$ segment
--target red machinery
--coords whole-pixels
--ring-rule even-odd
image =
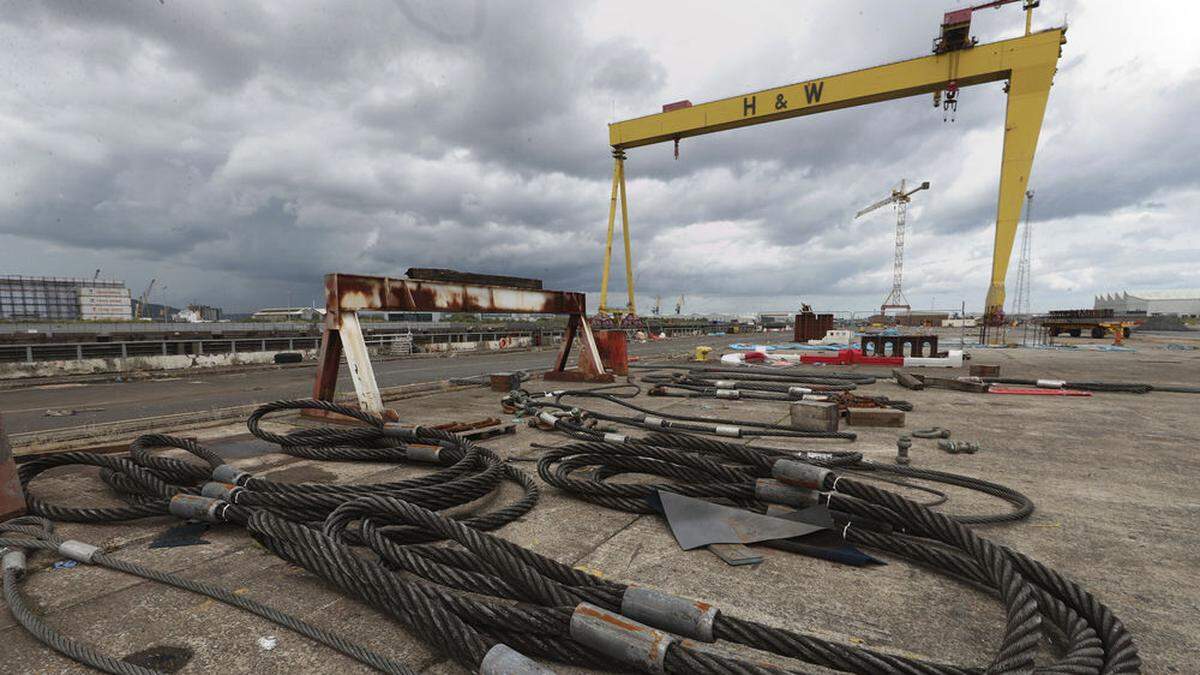
[[[934,40],[933,52],[939,54],[973,46],[977,43],[977,39],[970,36],[970,26],[973,12],[984,9],[995,9],[1019,0],[994,0],[994,1],[960,9],[956,9],[945,13],[941,26],[941,34]],[[1027,14],[1040,5],[1040,0],[1025,0],[1023,7]]]

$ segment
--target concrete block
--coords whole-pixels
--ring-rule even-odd
[[[987,393],[988,385],[980,381],[966,379],[948,378],[941,378],[917,375],[923,382],[926,388],[944,389],[977,393]]]
[[[847,423],[852,426],[887,427],[905,427],[905,412],[900,410],[879,408],[849,408],[847,414]]]
[[[920,390],[924,389],[924,385],[923,381],[914,375],[898,369],[893,369],[892,374],[898,384],[903,387],[912,390]]]
[[[490,390],[497,392],[506,392],[513,391],[520,388],[521,382],[519,374],[511,372],[501,372],[490,374]]]
[[[790,412],[791,426],[800,430],[829,432],[838,431],[840,416],[837,404],[832,402],[811,401],[800,400],[791,403]]]
[[[969,367],[969,375],[975,377],[998,377],[1000,373],[1000,365],[974,364]]]

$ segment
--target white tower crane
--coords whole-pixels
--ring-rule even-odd
[[[896,224],[894,269],[892,289],[882,303],[881,314],[885,314],[888,309],[912,309],[902,290],[903,262],[903,255],[906,221],[906,210],[912,194],[930,188],[930,183],[925,181],[911,191],[906,191],[906,181],[902,178],[898,188],[894,188],[889,196],[857,212],[855,219],[891,203],[894,207],[897,219]]]
[[[1025,194],[1027,200],[1025,212],[1026,218],[1022,238],[1016,286],[1016,296],[1010,311],[1015,316],[1020,316],[1027,319],[1031,312],[1031,232],[1030,213],[1034,194],[1033,190],[1027,190]]]

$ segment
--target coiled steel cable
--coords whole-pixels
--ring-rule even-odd
[[[795,457],[797,451],[759,446],[752,449],[687,433],[688,427],[674,428],[646,424],[642,420],[574,408],[557,403],[552,404],[532,398],[521,389],[505,397],[506,404],[512,409],[523,408],[527,413],[534,414],[542,408],[549,406],[573,413],[574,417],[560,417],[554,420],[555,427],[585,441],[606,441],[605,435],[583,426],[580,422],[588,418],[604,419],[653,430],[644,440],[654,444],[712,454],[752,465],[759,464],[758,469],[769,471],[769,464],[782,457]],[[969,516],[956,516],[962,523],[979,524],[1010,522],[1024,519],[1034,512],[1034,504],[1024,495],[1008,487],[984,480],[952,473],[906,466],[875,463],[864,459],[862,453],[834,453],[807,452],[800,458],[822,466],[835,466],[824,457],[840,456],[845,459],[835,465],[849,470],[872,474],[877,480],[932,494],[937,498],[924,506],[934,506],[947,501],[944,492],[893,478],[883,478],[879,474],[894,474],[902,477],[953,485],[995,496],[1013,505],[1013,510],[1000,514]],[[555,397],[556,402],[567,396],[592,397],[618,402],[599,389],[585,389],[563,392],[546,392]],[[705,419],[686,416],[676,416],[680,419]],[[637,388],[635,384],[615,386]],[[716,423],[723,423],[728,420],[709,420]]]
[[[577,641],[571,631],[572,614],[580,601],[619,612],[628,587],[584,573],[472,527],[469,519],[449,519],[404,496],[437,503],[437,496],[409,483],[397,490],[304,490],[307,501],[293,504],[237,502],[236,489],[211,499],[211,519],[241,525],[270,551],[313,572],[334,586],[381,609],[422,640],[473,670],[496,644],[507,644],[527,655],[586,667],[624,668]],[[1136,649],[1121,623],[1087,592],[1037,562],[983,540],[955,521],[900,496],[844,476],[828,474],[821,485],[853,519],[891,524],[893,530],[852,526],[845,530],[850,540],[901,555],[988,589],[1001,599],[1008,618],[998,654],[986,668],[989,672],[1026,672],[1033,669],[1041,616],[1062,638],[1061,657],[1044,672],[1137,672]],[[627,457],[627,465],[613,466],[610,471],[668,472],[674,486],[711,478],[708,496],[752,505],[756,497],[735,482],[756,476],[777,461],[766,452],[691,436],[697,447],[710,447],[710,455],[651,444],[586,442],[586,455]],[[979,668],[926,662],[827,641],[716,612],[713,625],[714,637],[825,667],[860,673],[979,673]],[[152,461],[138,452],[150,469],[130,459],[112,464],[110,483],[135,490],[128,496],[149,503],[191,496],[200,471]],[[357,436],[348,450],[395,450],[398,442],[437,444],[443,477],[453,467],[476,474],[486,472],[487,459],[471,442],[428,430],[381,429],[375,437]],[[662,669],[675,673],[785,673],[758,658],[753,662],[732,658],[710,647],[672,640],[664,654]],[[309,453],[338,438],[306,431],[278,436]],[[861,454],[846,452],[804,454],[810,462],[845,467],[860,463]],[[245,492],[269,493],[281,485],[239,475],[236,486]],[[199,445],[188,452],[210,464],[222,460]],[[159,474],[181,475],[186,469],[194,476],[191,484],[167,482]],[[621,455],[616,446],[633,446],[638,452]],[[574,435],[582,427],[562,420]],[[317,528],[311,519],[319,512],[323,519]],[[158,437],[144,447],[162,447]],[[423,543],[450,540],[453,546]],[[328,497],[340,500],[332,509]],[[461,464],[474,456],[479,463]]]
[[[469,526],[484,530],[496,529],[526,514],[538,501],[538,487],[531,477],[500,459],[493,451],[471,443],[462,443],[454,434],[436,429],[389,427],[381,417],[352,408],[322,401],[304,400],[270,402],[253,412],[246,425],[260,439],[280,446],[283,452],[308,459],[341,461],[432,462],[438,472],[394,482],[367,484],[288,483],[243,474],[227,487],[230,503],[289,512],[289,516],[318,521],[349,497],[371,493],[387,494],[439,510],[462,505],[496,491],[504,481],[518,484],[524,493],[520,499],[499,509],[465,518]],[[215,480],[212,473],[226,461],[194,440],[149,433],[133,441],[128,457],[87,453],[65,453],[38,458],[19,466],[19,476],[25,489],[30,513],[59,521],[106,522],[166,515],[172,497],[178,494],[199,494],[202,485]],[[46,503],[31,486],[36,477],[52,467],[86,465],[102,467],[101,479],[131,504],[117,507],[75,507]],[[350,416],[371,426],[359,427],[299,429],[284,435],[263,430],[261,422],[279,411],[314,409]],[[180,448],[201,460],[204,465],[153,453],[156,448]]]
[[[806,431],[783,425],[755,421],[688,415],[652,410],[601,390],[563,390],[534,394],[524,390],[518,390],[507,394],[502,402],[507,409],[535,415],[543,408],[552,408],[564,411],[577,411],[583,416],[589,419],[603,420],[645,429],[671,428],[698,433],[718,433],[716,427],[721,426],[740,437],[744,435],[804,438],[827,438],[854,441],[858,434],[841,431]],[[562,404],[562,399],[569,397],[589,397],[604,400],[641,413],[640,417],[619,415]]]
[[[1060,673],[1137,672],[1140,663],[1131,637],[1112,613],[1078,585],[1030,558],[977,537],[963,523],[1023,518],[1024,507],[1002,517],[956,517],[936,513],[908,499],[846,476],[831,473],[823,479],[821,501],[873,522],[882,520],[892,525],[894,532],[856,526],[854,519],[846,520],[843,531],[847,541],[893,553],[991,590],[1007,605],[1006,639],[997,658],[988,666],[988,672],[1027,671],[1033,669],[1032,654],[1038,639],[1039,614],[1047,619],[1047,625],[1063,638],[1065,646],[1060,659],[1038,671]],[[658,490],[759,508],[750,478],[762,475],[761,467],[773,461],[760,457],[747,466],[732,467],[701,455],[668,450],[646,441],[628,440],[623,443],[583,442],[548,451],[539,464],[539,473],[545,481],[577,496],[610,507],[638,513],[656,513],[644,498]],[[740,642],[801,659],[776,630],[729,622],[726,627]],[[604,478],[633,471],[673,479],[668,483],[605,483]],[[875,672],[945,672],[926,668],[877,668]],[[966,478],[934,472],[963,486],[971,484]],[[594,471],[594,477],[576,479],[570,474],[584,470]],[[1016,502],[1018,493],[1004,488],[1002,495]],[[916,478],[922,470],[896,466]],[[702,438],[704,445],[730,445]],[[658,434],[657,441],[673,435]]]
[[[87,563],[128,574],[206,596],[252,613],[328,646],[380,671],[400,675],[415,675],[415,671],[400,663],[286,613],[222,588],[112,557],[97,551],[88,556]],[[33,636],[44,644],[76,661],[100,670],[121,675],[155,675],[156,671],[108,656],[93,648],[63,635],[29,607],[19,589],[19,584],[24,574],[14,569],[4,569],[4,589],[5,601],[16,619]],[[27,516],[0,523],[0,548],[31,552],[44,551],[58,553],[66,540],[53,534],[53,522],[36,516]]]
[[[317,574],[331,584],[383,610],[424,641],[474,671],[494,646],[507,644],[524,654],[582,666],[622,668],[575,641],[569,632],[573,605],[530,608],[510,605],[512,599],[528,602],[530,587],[488,574],[488,564],[467,551],[423,544],[444,538],[448,533],[477,542],[479,529],[498,526],[526,512],[525,502],[536,501],[538,487],[528,476],[504,463],[497,472],[493,453],[449,433],[428,429],[386,429],[379,418],[317,401],[292,401],[266,405],[253,414],[248,426],[260,437],[308,457],[333,457],[375,460],[403,458],[406,449],[397,440],[438,444],[443,470],[430,477],[373,485],[284,484],[241,473],[210,497],[198,497],[196,483],[224,465],[221,457],[197,442],[164,435],[146,435],[137,440],[129,457],[88,456],[85,452],[32,466],[21,475],[27,485],[49,467],[87,463],[106,468],[105,483],[136,504],[126,508],[100,509],[59,506],[34,497],[30,508],[67,519],[100,522],[166,514],[180,498],[207,499],[204,519],[240,524],[270,551]],[[446,507],[448,492],[457,496],[456,504],[475,499],[482,475],[494,474],[481,484],[489,487],[502,477],[519,476],[527,497],[513,506],[479,517],[447,519],[424,507]],[[266,433],[259,424],[270,412],[311,407],[353,416],[374,426],[367,428],[301,430],[287,434]],[[701,655],[681,645],[669,657],[670,672],[689,672],[699,662],[711,673],[774,673],[783,671],[722,656]],[[355,504],[389,504],[407,513],[422,513],[424,520],[413,522],[363,512],[351,518]],[[185,450],[209,466],[154,454],[152,449],[166,447]],[[520,553],[512,560],[537,561],[541,569],[556,569],[558,564],[516,546]],[[58,640],[67,655],[96,665],[103,662]],[[377,560],[364,558],[356,548],[362,544],[381,552]],[[592,593],[585,596],[600,601],[613,597]],[[496,599],[478,599],[489,589]]]
[[[789,380],[794,382],[833,385],[850,383],[858,385],[869,385],[877,382],[875,376],[865,374],[822,370],[818,371],[792,367],[773,367],[749,365],[733,366],[722,366],[703,364],[669,363],[630,363],[629,368],[652,370],[685,370],[697,374],[721,374],[721,379],[735,379],[744,378],[759,379],[770,378],[780,381]]]
[[[799,388],[817,392],[848,391],[855,389],[858,385],[848,384],[820,384],[808,382],[798,383],[754,376],[733,377],[727,378],[699,373],[649,373],[641,377],[640,381],[655,384],[667,384],[676,383],[715,388],[725,388],[786,393]]]
[[[771,385],[761,385],[753,384],[749,388],[737,382],[728,388],[707,384],[702,381],[696,385],[691,381],[671,381],[655,385],[647,394],[654,396],[660,396],[684,398],[717,398],[729,400],[737,400],[741,399],[789,402],[801,400],[813,400],[839,403],[839,407],[869,407],[890,408],[907,412],[914,410],[914,405],[907,401],[895,399],[880,395],[872,396],[860,396],[844,392],[831,391],[824,393],[794,393],[785,388],[781,390],[756,388]],[[644,377],[644,381],[652,381]]]
[[[1066,637],[1062,657],[1041,672],[1135,672],[1137,663],[1123,643],[1109,642],[1120,649],[1107,660],[1104,644],[1083,615],[1048,591],[1011,571],[1012,564],[993,543],[983,542],[949,519],[931,514],[913,515],[927,511],[896,496],[890,499],[880,497],[877,488],[834,476],[825,480],[825,487],[845,488],[844,499],[878,500],[899,517],[907,517],[925,539],[932,539],[937,545],[923,544],[918,538],[900,539],[865,530],[862,538],[870,545],[885,548],[890,540],[899,541],[892,548],[928,565],[943,565],[948,572],[991,589],[1005,602],[1010,619],[1001,651],[988,669],[994,672],[1029,672],[1039,636],[1039,616],[1046,615],[1049,625]],[[485,588],[503,588],[530,604],[561,608],[583,601],[617,610],[625,586],[585,574],[486,534],[475,532],[420,508],[384,497],[366,496],[342,506],[345,513],[329,522],[384,521],[431,529],[441,536],[455,540],[475,556],[474,570],[496,577]],[[829,642],[719,613],[714,627],[717,639],[734,641],[785,656],[853,672],[960,673],[979,671],[973,668],[911,660]],[[666,661],[669,673],[677,667],[693,672],[762,672],[725,669],[731,665],[715,656],[699,659],[686,650]],[[1112,623],[1118,634],[1125,629]]]
[[[661,432],[617,444],[594,438],[547,450],[539,461],[538,472],[543,481],[584,498],[611,507],[638,513],[657,513],[644,499],[661,488],[687,496],[731,501],[765,511],[765,504],[758,504],[755,494],[755,480],[771,477],[774,464],[781,459],[798,459],[817,466],[832,467],[870,477],[882,474],[952,485],[994,496],[1011,504],[1013,509],[1004,513],[980,515],[958,514],[948,516],[962,524],[992,524],[1018,521],[1027,518],[1036,509],[1031,499],[1016,490],[988,481],[963,475],[913,467],[870,462],[857,453],[838,455],[812,451],[804,452],[759,446],[748,447],[683,434]],[[623,473],[640,473],[671,479],[673,483],[608,483],[603,479]],[[586,479],[573,478],[571,474],[583,470],[594,472]],[[879,519],[879,512],[858,514],[864,517]]]

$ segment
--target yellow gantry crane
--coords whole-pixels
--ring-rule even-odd
[[[663,112],[609,124],[609,130],[614,164],[606,246],[601,284],[600,312],[609,313],[607,295],[615,221],[619,197],[624,244],[629,314],[636,314],[624,163],[627,150],[653,144],[679,141],[684,138],[917,95],[934,94],[934,102],[949,113],[958,107],[960,88],[1006,80],[1007,104],[997,207],[991,280],[984,305],[987,318],[994,322],[1002,319],[1006,276],[1020,213],[1052,81],[1065,39],[1065,26],[1032,32],[1031,17],[1038,0],[1023,0],[1026,16],[1024,36],[980,45],[970,34],[971,12],[1016,1],[1000,0],[982,5],[955,10],[945,15],[931,55],[693,105],[689,100],[663,106]]]

